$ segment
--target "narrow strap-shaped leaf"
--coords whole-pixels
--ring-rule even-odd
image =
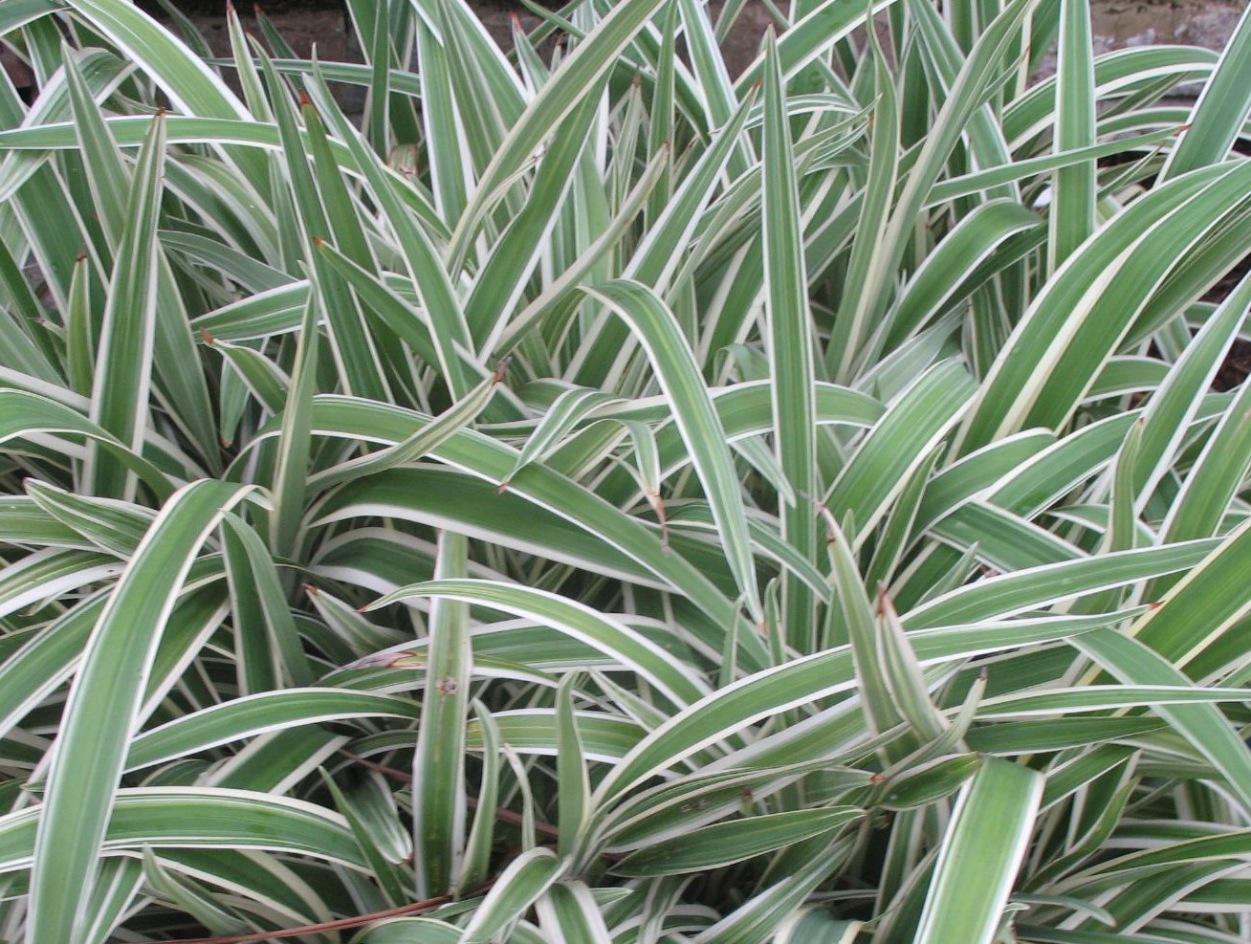
[[[1251,560],[1251,523],[1244,523],[1237,528],[1204,560],[1189,571],[1172,587],[1159,606],[1144,615],[1130,631],[1133,635],[1179,669],[1183,669],[1203,654],[1205,648],[1238,623],[1251,611],[1251,595],[1245,592],[1246,567]]]
[[[1060,7],[1061,22],[1058,49],[1056,92],[1056,131],[1053,148],[1056,153],[1088,147],[1095,143],[1096,99],[1089,0],[1062,0]],[[1053,271],[1094,231],[1096,207],[1096,165],[1093,160],[1056,170],[1050,212],[1049,267]]]
[[[1136,506],[1140,510],[1174,462],[1175,454],[1200,407],[1204,395],[1208,390],[1251,304],[1251,277],[1244,277],[1190,342],[1144,410],[1142,439],[1134,471]]]
[[[1043,776],[1028,768],[997,759],[988,759],[960,794],[941,846],[915,939],[916,944],[947,944],[958,940],[972,944],[990,944],[996,936],[1016,875],[1026,853],[1042,792]]]
[[[902,719],[892,702],[883,666],[879,659],[873,610],[857,567],[853,551],[838,524],[831,517],[827,541],[831,579],[837,603],[831,607],[828,619],[837,629],[822,640],[822,649],[842,644],[850,645],[863,701],[863,710],[870,730],[876,733],[892,730]]]
[[[199,547],[229,507],[244,497],[249,488],[214,482],[197,482],[183,488],[163,508],[129,563],[92,633],[66,707],[49,774],[31,882],[31,935],[36,939],[75,941],[83,931],[77,903],[90,891],[133,724],[156,647],[175,598]]]
[[[850,823],[863,815],[863,811],[853,807],[833,807],[824,809],[800,810],[744,818],[693,830],[689,834],[652,845],[632,854],[613,869],[627,876],[653,876],[712,870],[806,840]]]
[[[672,401],[675,421],[686,444],[717,523],[726,556],[753,619],[759,621],[763,615],[753,563],[742,497],[721,422],[708,396],[695,357],[669,309],[651,290],[636,281],[618,280],[585,292],[613,308],[629,325],[645,349],[663,391]]]
[[[754,101],[754,93],[745,99],[727,122],[714,136],[710,144],[684,177],[662,215],[649,230],[625,270],[625,276],[642,282],[653,288],[663,291],[699,221],[701,215],[730,159],[735,145],[739,140]]]
[[[1241,487],[1251,466],[1251,424],[1245,420],[1251,408],[1251,384],[1244,383],[1223,414],[1185,480],[1180,493],[1171,506],[1162,529],[1162,540],[1173,542],[1210,536],[1218,532],[1230,501]]]
[[[91,401],[91,419],[132,449],[138,452],[147,423],[156,315],[157,235],[165,144],[163,117],[153,119],[136,168],[126,207],[126,221],[114,267],[104,314]],[[116,458],[92,444],[84,472],[88,490],[93,494],[130,499],[134,493],[134,480]]]
[[[785,30],[779,38],[778,49],[783,77],[789,80],[865,23],[867,14],[878,12],[892,5],[897,0],[823,0]],[[741,73],[735,81],[735,87],[740,97],[762,78],[764,55],[759,55]]]
[[[502,380],[503,371],[499,370],[474,388],[463,398],[405,440],[385,449],[349,460],[311,476],[308,482],[310,489],[319,490],[344,482],[374,474],[419,460],[469,424],[485,409]]]
[[[457,879],[457,888],[463,890],[475,888],[484,880],[489,863],[496,820],[496,810],[499,793],[501,765],[499,728],[490,712],[481,702],[474,700],[472,706],[476,718],[482,746],[482,765],[476,812],[466,841],[461,871]]]
[[[978,386],[959,361],[951,360],[936,364],[913,382],[897,399],[861,444],[827,492],[823,503],[837,519],[843,520],[849,511],[853,515],[856,529],[848,538],[858,547],[886,513],[890,504],[907,485],[909,471],[922,463],[952,426],[958,421]]]
[[[249,115],[227,85],[171,34],[159,28],[155,22],[132,5],[121,0],[74,0],[68,5],[82,15],[147,69],[164,80],[165,90],[181,108],[191,114],[247,119]]]
[[[240,849],[280,851],[309,856],[363,870],[367,866],[348,827],[338,814],[304,801],[264,793],[198,785],[194,787],[147,787],[119,789],[101,846],[105,852],[133,851],[145,847],[182,849],[231,847]],[[41,848],[35,836],[47,806],[35,806],[0,817],[0,872],[30,868],[33,857],[37,874]],[[71,902],[89,894],[76,885],[62,890]],[[72,909],[67,916],[67,923],[76,917]]]
[[[765,125],[762,167],[762,238],[769,332],[768,347],[774,418],[774,445],[783,475],[794,494],[781,500],[782,536],[808,562],[816,561],[817,525],[813,503],[817,490],[816,467],[816,428],[812,326],[803,249],[803,231],[791,140],[784,107],[784,87],[772,34],[767,35],[764,98]],[[816,617],[813,597],[800,581],[788,574],[783,583],[784,626],[787,640],[800,651],[811,651],[816,641]]]
[[[673,5],[680,11],[684,35],[691,54],[691,62],[696,86],[700,92],[706,115],[706,123],[709,128],[719,128],[726,124],[737,107],[737,96],[709,20],[709,12],[706,6],[693,0],[679,0]],[[739,152],[732,157],[730,166],[733,178],[741,174],[752,155],[748,142],[738,142]]]
[[[120,465],[130,470],[160,497],[167,497],[173,492],[170,477],[145,458],[136,450],[132,450],[103,428],[74,410],[52,400],[18,390],[0,390],[0,443],[39,433],[67,434],[83,436],[109,450]]]
[[[536,899],[561,875],[564,863],[550,849],[540,847],[526,851],[512,861],[500,876],[461,934],[459,944],[487,944],[503,929],[517,920]]]
[[[368,779],[361,781],[345,790],[323,768],[319,773],[338,810],[348,823],[364,858],[369,862],[371,872],[389,904],[394,907],[405,901],[409,894],[403,881],[403,873],[395,864],[385,847],[390,826],[398,830],[400,825],[391,808],[386,810],[392,821],[380,823],[378,817],[370,817],[363,801],[373,796],[370,786],[374,781]],[[386,799],[394,803],[391,794],[385,793]],[[411,853],[411,845],[406,845],[406,852]]]
[[[1247,70],[1251,65],[1251,12],[1245,11],[1223,51],[1215,69],[1203,88],[1192,110],[1188,126],[1178,145],[1171,153],[1161,174],[1161,179],[1170,179],[1192,170],[1222,161],[1241,130],[1251,108],[1251,89],[1244,80]]]
[[[934,121],[932,132],[926,136],[910,170],[874,253],[877,262],[867,274],[868,281],[856,291],[868,299],[867,306],[859,317],[866,323],[874,323],[887,302],[887,288],[906,249],[906,244],[930,189],[936,181],[971,118],[983,103],[987,88],[1019,23],[1033,5],[1034,0],[1012,0],[983,32],[959,73]]]
[[[316,371],[319,342],[318,316],[320,303],[315,293],[309,293],[305,305],[286,402],[281,418],[281,430],[273,472],[272,489],[274,509],[269,519],[269,544],[278,553],[293,555],[304,508],[304,499],[310,456],[311,422],[312,401],[317,381]]]
[[[126,560],[138,546],[154,517],[152,512],[143,507],[109,499],[98,499],[78,495],[34,479],[28,479],[25,483],[26,492],[36,503],[53,517],[70,527],[97,546]]]
[[[1228,782],[1240,807],[1251,810],[1251,753],[1230,722],[1215,704],[1162,704],[1153,709],[1168,721]],[[1189,682],[1187,676],[1147,646],[1129,636],[1109,630],[1100,630],[1089,634],[1089,639],[1075,640],[1073,644],[1121,682],[1130,685],[1183,685]]]
[[[468,384],[456,348],[472,356],[474,349],[465,315],[439,254],[398,191],[404,184],[387,171],[367,144],[343,115],[320,74],[315,73],[309,87],[320,116],[337,135],[351,153],[398,242],[412,282],[432,324],[431,337],[438,355],[443,376],[457,399],[468,393]]]
[[[156,246],[156,303],[152,341],[155,347],[153,369],[158,386],[175,409],[170,412],[177,423],[184,427],[210,462],[215,464],[218,452],[208,394],[201,372],[184,369],[196,355],[182,294],[161,246]],[[73,56],[67,54],[65,69],[66,85],[96,210],[107,238],[106,254],[121,251],[131,208],[127,200],[129,176],[116,145],[92,97],[92,93]],[[90,361],[92,347],[80,343],[78,355]],[[86,267],[76,268],[76,278],[89,279]]]
[[[43,628],[14,653],[8,656],[0,668],[0,734],[6,735],[49,694],[65,682],[71,673],[105,602],[103,595],[98,594],[79,604]]]
[[[473,653],[468,631],[468,606],[450,597],[437,599],[431,611],[428,682],[412,766],[415,788],[413,822],[418,899],[422,899],[446,892],[460,872],[466,826],[464,747]],[[466,575],[468,542],[464,536],[450,530],[440,533],[435,580],[455,580]]]
[[[589,95],[554,130],[530,187],[526,202],[494,245],[479,272],[472,291],[464,305],[475,345],[483,345],[497,334],[517,303],[557,221],[575,177],[573,170],[589,139],[593,123],[599,109],[599,95]]]
[[[596,792],[597,811],[647,777],[660,773],[704,747],[726,737],[760,719],[855,687],[855,668],[849,647],[843,646],[793,660],[775,668],[764,670],[736,681],[674,715],[639,742],[599,785]],[[910,641],[921,665],[990,651],[1088,633],[1126,619],[1123,613],[1074,618],[1066,617],[942,628],[911,635]]]
[[[574,709],[574,686],[577,676],[574,672],[563,677],[556,696],[558,819],[559,834],[557,852],[565,856],[573,855],[582,840],[584,828],[590,813],[591,789],[582,742]]]
[[[447,256],[457,270],[499,187],[523,165],[551,130],[597,86],[597,80],[607,72],[618,55],[661,5],[662,0],[627,0],[614,6],[612,10],[560,65],[537,96],[532,98],[495,151],[490,163],[483,172],[456,229]]]
[[[937,741],[948,731],[949,725],[935,706],[916,656],[890,599],[883,589],[878,594],[876,610],[876,644],[889,692],[900,716],[910,724],[922,743]]]
[[[624,270],[623,277],[641,282],[662,294],[666,292],[720,178],[727,166],[736,143],[743,131],[754,95],[749,94],[728,124],[717,133],[676,189],[660,216],[648,230]],[[610,319],[597,326],[595,333],[584,342],[584,349],[614,351],[629,338],[629,331]],[[579,363],[575,377],[576,382],[599,386],[607,370],[596,370],[584,363]]]
[[[1114,265],[1120,272],[1128,260],[1154,258],[1156,270],[1168,264],[1152,252],[1126,253],[1153,232],[1163,241],[1161,222],[1167,217],[1205,228],[1214,222],[1197,203],[1199,192],[1210,198],[1212,206],[1227,207],[1235,192],[1244,192],[1246,186],[1228,179],[1234,171],[1216,167],[1185,176],[1152,190],[1144,199],[1136,201],[1073,254],[1039,294],[1000,351],[979,392],[977,402],[966,418],[960,446],[965,453],[1025,427],[1049,425],[1051,416],[1067,417],[1085,389],[1057,365],[1062,355],[1071,351],[1072,370],[1088,369],[1091,382],[1118,339],[1100,350],[1092,344],[1074,350],[1074,336],[1092,321],[1092,308],[1116,306],[1117,314],[1109,312],[1098,322],[1104,333],[1127,329],[1135,309],[1123,310],[1134,302],[1117,296],[1133,294],[1138,305],[1149,286],[1126,278],[1117,281],[1123,292],[1101,292],[1094,289],[1109,279]],[[1174,241],[1178,226],[1169,226],[1169,241]]]
[[[276,73],[268,56],[262,53],[260,58],[281,138],[287,178],[296,215],[301,255],[312,258],[315,275],[311,282],[323,299],[321,305],[342,383],[349,392],[379,400],[390,400],[389,391],[373,340],[366,330],[360,312],[339,274],[320,269],[322,256],[311,252],[312,247],[332,231],[327,207],[323,205],[319,184],[300,135],[295,111],[285,83]],[[301,105],[308,125],[318,127],[310,137],[322,137],[320,124],[310,114],[314,108],[306,99]],[[328,170],[333,195],[341,185],[336,167]],[[348,230],[350,217],[344,212],[344,219],[335,221],[335,226]],[[346,207],[336,207],[342,214]]]
[[[176,874],[162,866],[151,848],[145,848],[143,852],[142,871],[146,887],[163,900],[171,902],[179,910],[191,916],[214,934],[236,934],[246,932],[249,927],[234,910],[208,896],[197,883]]]
[[[844,837],[827,838],[819,836],[794,847],[783,854],[786,858],[785,867],[774,870],[769,876],[770,884],[695,938],[696,944],[729,944],[744,940],[758,941],[766,939],[796,913],[822,881],[844,864],[852,848],[850,841]]]
[[[412,721],[419,716],[418,706],[406,699],[372,693],[326,688],[293,688],[248,695],[200,710],[142,732],[131,740],[126,760],[126,770],[141,769],[232,742],[297,725],[367,717],[390,717]]]
[[[159,85],[177,109],[189,115],[249,121],[251,116],[220,75],[216,74],[178,38],[158,25],[147,13],[126,0],[73,0],[68,6],[133,60]],[[241,169],[253,186],[258,185],[264,176],[264,165],[254,156],[239,148],[227,148],[229,159]]]
[[[422,119],[427,136],[433,194],[438,209],[445,221],[457,221],[463,211],[467,198],[469,165],[466,157],[461,151],[461,141],[450,83],[448,60],[449,50],[420,15],[416,21],[418,76],[421,83]]]
[[[693,673],[678,664],[661,648],[619,621],[581,604],[538,589],[470,579],[442,579],[424,584],[416,584],[401,588],[370,605],[375,608],[412,596],[442,597],[489,606],[539,621],[611,655],[643,676],[677,704],[686,705],[707,694],[707,688]]]
[[[89,906],[90,921],[83,939],[90,944],[102,944],[108,940],[115,928],[125,917],[143,886],[144,872],[142,865],[133,858],[117,857],[105,860]]]
[[[575,944],[609,944],[612,940],[604,916],[589,887],[579,880],[555,883],[535,905],[541,926],[548,931],[550,939]]]
[[[1190,568],[1208,556],[1222,542],[1209,539],[1125,551],[1043,565],[997,576],[944,593],[904,614],[902,620],[908,630],[1011,615],[1036,607]]]
[[[874,32],[872,44],[872,59],[874,79],[870,162],[846,276],[848,286],[870,286],[887,283],[870,270],[893,264],[882,234],[889,220],[892,199],[896,190],[900,145],[899,109],[894,77],[888,68]],[[843,292],[824,358],[832,379],[846,383],[852,376],[852,366],[858,363],[861,350],[871,330],[870,316],[878,305],[871,291],[858,289]]]
[[[262,688],[244,688],[245,691],[259,691],[268,688],[310,684],[314,674],[304,652],[278,570],[263,541],[255,529],[238,515],[230,514],[225,517],[224,542],[229,565],[237,571],[229,576],[232,592],[238,591],[246,602],[242,608],[253,625],[243,626],[236,623],[236,634],[255,634],[261,636],[255,649],[265,653],[265,660],[273,671],[261,673],[280,683]]]
[[[222,354],[225,361],[249,393],[268,411],[276,414],[281,413],[286,403],[291,380],[274,361],[252,347],[220,341],[206,331],[204,335],[205,343]]]
[[[653,203],[660,192],[671,157],[670,149],[666,146],[649,164],[640,176],[634,188],[622,202],[618,211],[601,232],[565,270],[551,281],[544,290],[502,327],[498,338],[489,339],[486,350],[502,355],[507,354],[539,324],[544,316],[555,311],[576,298],[576,288],[588,274],[601,267],[609,252],[616,246],[646,202]]]
[[[1015,201],[991,200],[967,214],[925,259],[902,290],[899,298],[889,316],[889,321],[877,330],[882,333],[885,349],[891,350],[966,293],[970,275],[999,248],[1007,249],[1005,242],[1018,235],[1041,227],[1038,217]]]
[[[927,199],[927,206],[932,206],[988,189],[998,184],[1018,180],[1126,152],[1151,148],[1168,140],[1176,134],[1176,128],[1167,128],[1072,150],[1028,158],[947,179],[935,184]]]
[[[541,461],[557,446],[563,438],[589,414],[603,404],[621,402],[618,398],[604,392],[587,388],[573,387],[561,393],[544,412],[533,432],[522,448],[513,469],[509,475],[510,480],[519,471],[532,462]]]

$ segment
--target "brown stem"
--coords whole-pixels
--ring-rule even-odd
[[[246,944],[358,927],[383,919],[401,916],[437,907],[453,900],[451,895],[441,895],[426,900],[367,914],[325,922],[275,930],[238,935],[211,937],[180,941],[179,944]],[[486,890],[496,879],[492,879],[470,892],[471,896]]]

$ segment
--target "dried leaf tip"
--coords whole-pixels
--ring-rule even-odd
[[[217,342],[213,334],[207,329],[202,328],[200,331],[201,340],[207,345],[212,346]]]
[[[499,362],[494,371],[492,377],[492,384],[501,384],[507,375],[511,361],[511,356],[506,356]]]
[[[879,584],[877,595],[877,613],[879,617],[895,617],[896,611],[887,589],[885,585]]]
[[[299,105],[303,108],[311,108],[313,104],[310,97],[305,89],[300,89],[298,93],[298,99]]]

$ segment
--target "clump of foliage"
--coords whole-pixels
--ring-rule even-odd
[[[684,0],[576,0],[500,51],[461,0],[351,0],[367,65],[298,60],[263,18],[258,41],[229,13],[230,58],[218,59],[191,30],[178,39],[126,0],[9,0],[0,7],[0,34],[39,78],[33,103],[0,86],[0,773],[0,939],[42,944],[218,939],[324,942],[877,942],[881,944],[1246,941],[1251,847],[1251,661],[1250,384],[1216,390],[1212,381],[1243,330],[1251,283],[1225,278],[1251,250],[1251,162],[1236,154],[1251,100],[1251,29],[1245,20],[1226,52],[1145,46],[1093,57],[1088,0],[795,0],[742,75],[731,78],[718,49],[744,6]],[[345,118],[335,94],[365,89],[361,121]],[[1170,104],[1171,90],[1199,82],[1197,105]],[[1054,44],[1059,72],[1030,80]]]

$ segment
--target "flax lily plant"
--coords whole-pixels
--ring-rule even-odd
[[[1093,56],[1089,0],[804,0],[774,9],[754,62],[732,75],[719,47],[742,23],[743,0],[573,0],[499,47],[462,0],[348,0],[365,64],[297,58],[271,23],[227,15],[228,56],[176,20],[172,33],[127,0],[5,0],[0,41],[29,63],[38,87],[28,103],[0,76],[0,857],[0,940],[40,944],[197,940],[380,944],[657,944],[1237,942],[1251,934],[1251,520],[1251,385],[1221,369],[1245,332],[1251,285],[1236,268],[1251,251],[1251,162],[1240,156],[1251,99],[1251,21],[1244,19],[1225,52],[1153,45]],[[363,115],[344,115],[342,90],[363,91]]]

